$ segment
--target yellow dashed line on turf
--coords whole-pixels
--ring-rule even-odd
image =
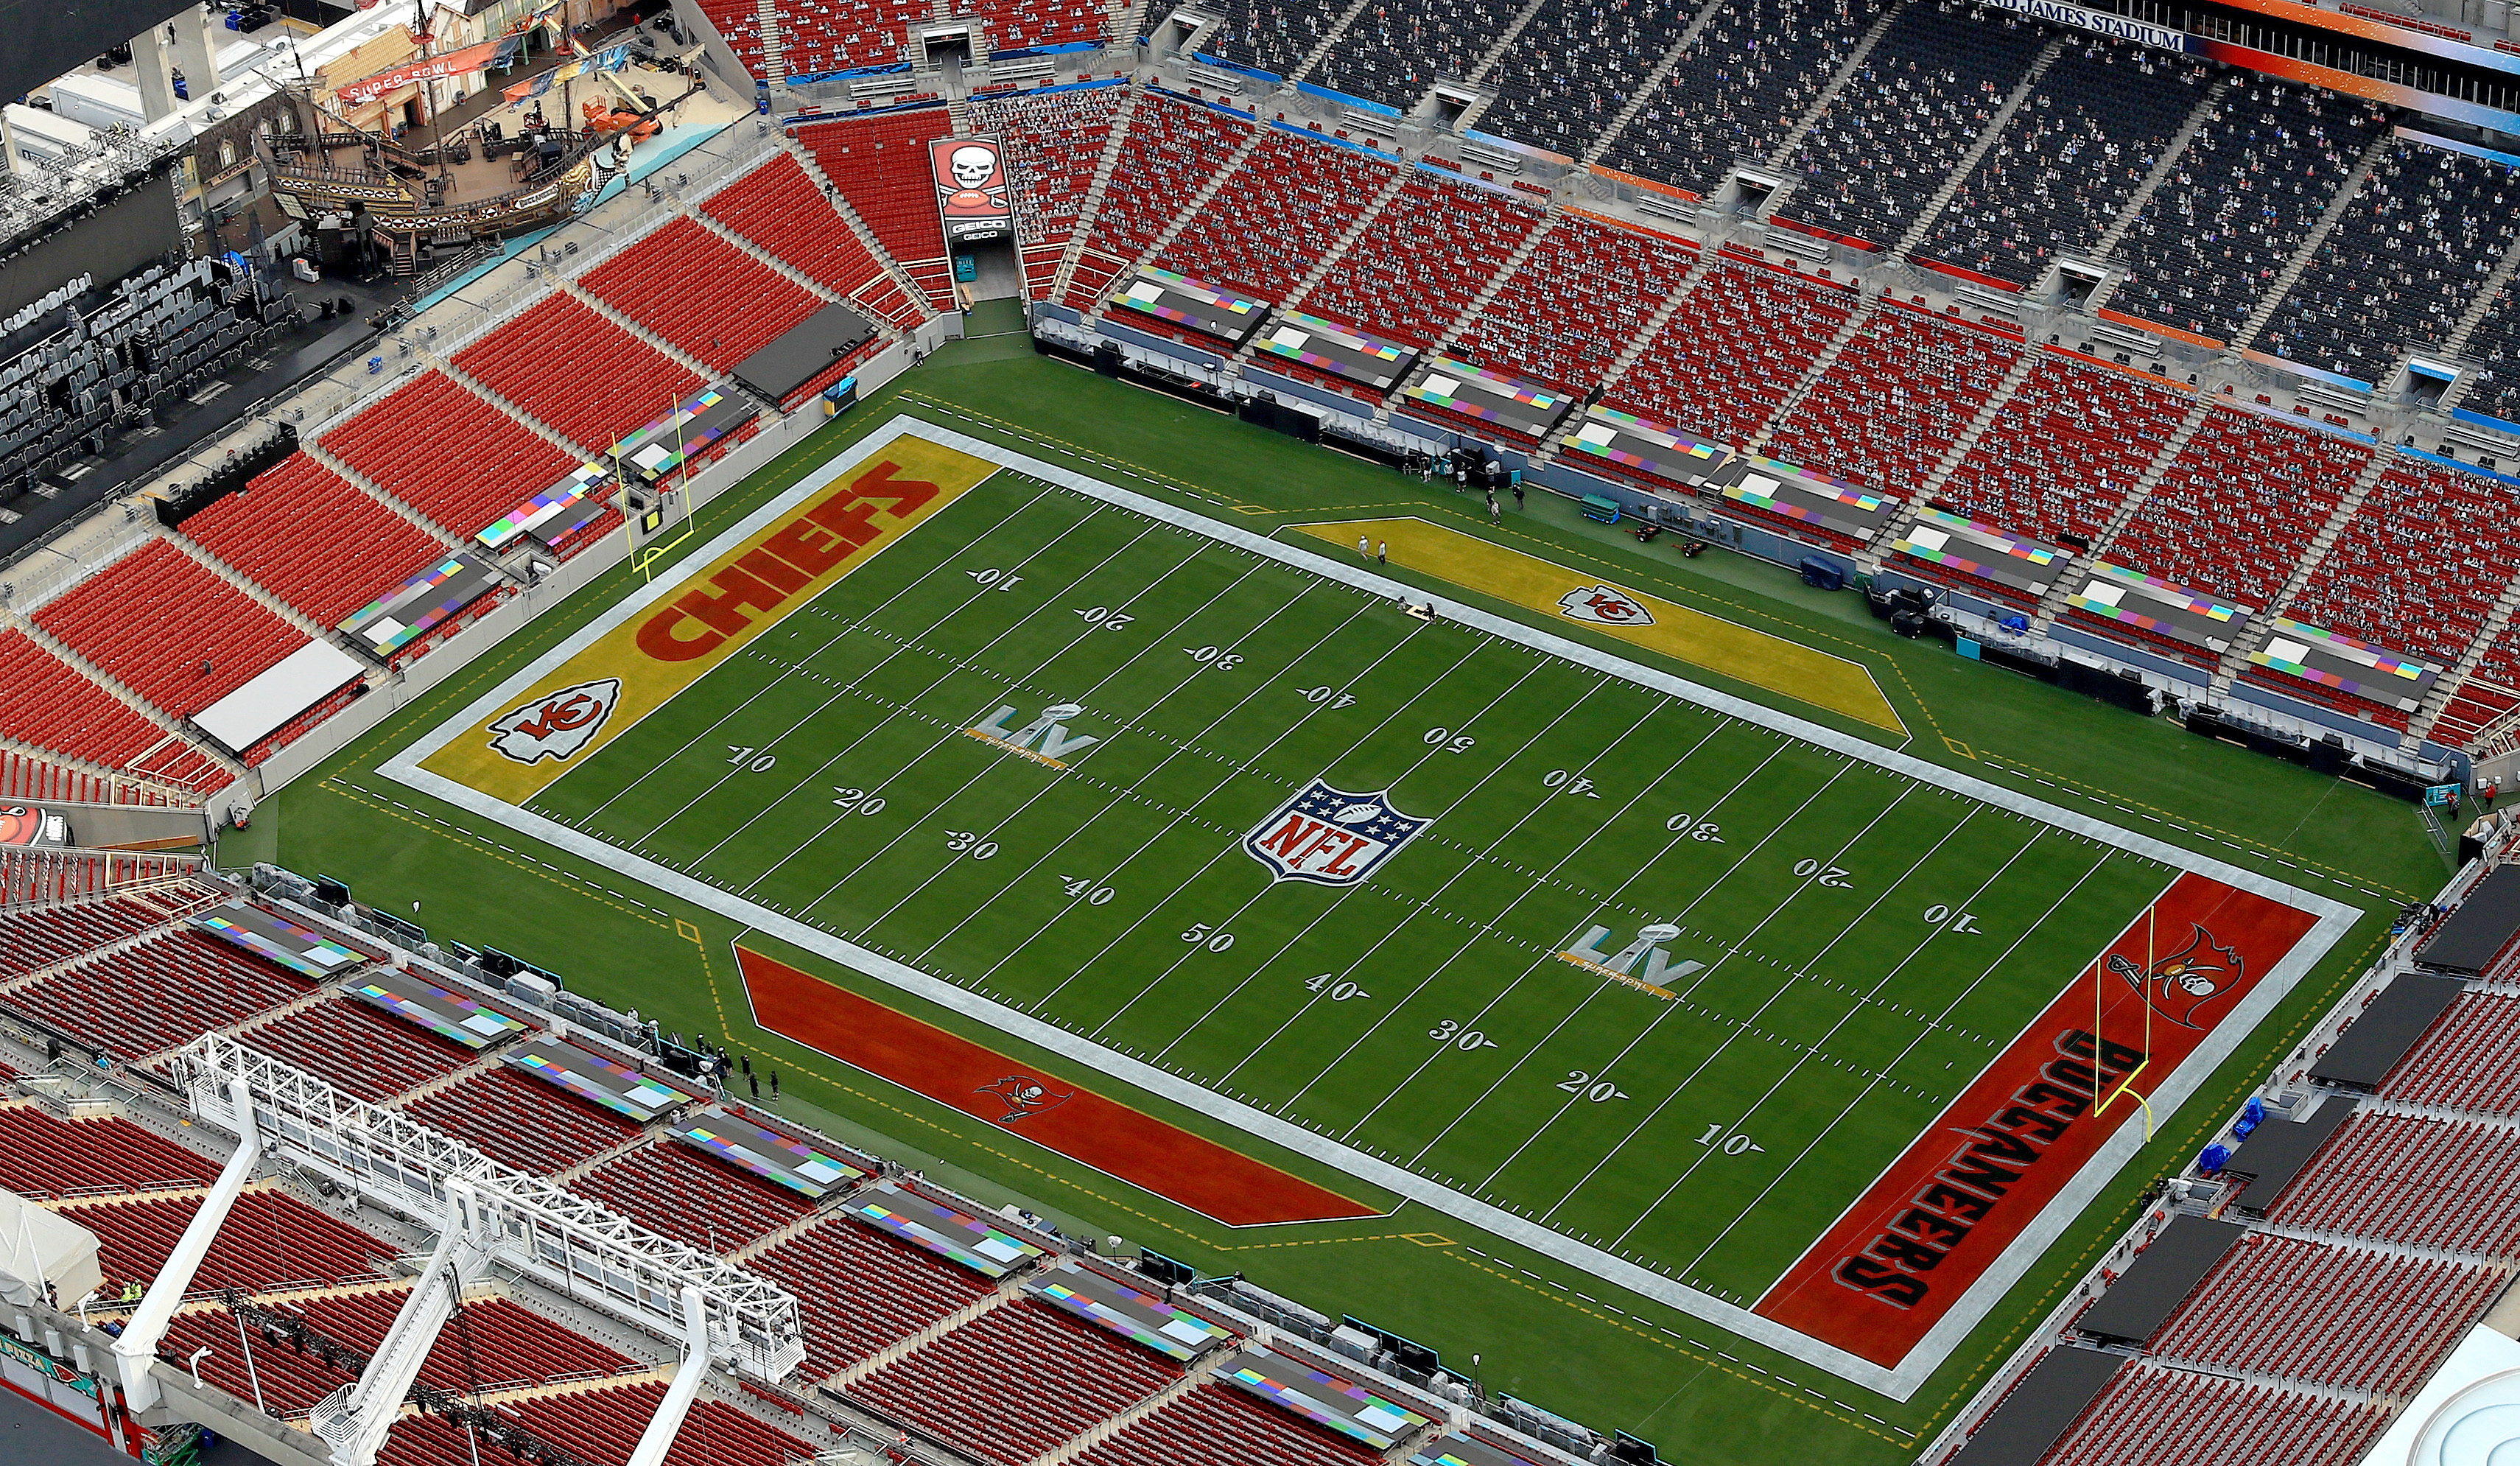
[[[476,849],[482,854],[659,928],[667,927],[669,922],[649,911],[600,893],[585,881],[554,868],[544,869],[452,824],[442,829],[334,779],[325,779],[319,787],[439,837]]]

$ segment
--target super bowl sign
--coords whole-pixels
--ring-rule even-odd
[[[931,164],[944,235],[949,244],[1005,237],[1012,232],[1011,193],[1001,141],[990,137],[946,137],[929,142]]]

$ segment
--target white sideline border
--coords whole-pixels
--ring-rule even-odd
[[[1895,1367],[1884,1367],[1627,1260],[921,971],[418,766],[593,641],[645,611],[726,551],[906,435],[925,439],[1382,598],[1425,597],[1425,591],[900,413],[408,746],[378,769],[388,779],[847,966],[860,973],[1575,1268],[1901,1402],[1910,1398],[2145,1142],[2137,1108],[1990,1269]],[[2359,908],[1526,625],[1465,606],[1439,605],[1448,619],[1895,773],[2313,913],[2318,922],[2186,1061],[2165,1077],[2150,1097],[2160,1117],[2175,1112],[2363,914]]]

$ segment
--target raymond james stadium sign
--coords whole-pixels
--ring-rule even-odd
[[[2164,51],[2184,52],[2190,50],[2189,37],[2183,31],[2140,23],[2126,16],[2091,10],[2053,0],[1992,0],[1999,8],[2041,21],[2064,24],[2129,40]]]

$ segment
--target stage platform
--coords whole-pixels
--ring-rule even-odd
[[[1567,451],[1593,461],[1598,469],[1694,491],[1733,457],[1730,448],[1692,437],[1674,427],[1596,403],[1588,409],[1585,423],[1565,442]]]
[[[2179,1215],[2135,1258],[2123,1274],[2074,1325],[2078,1331],[2099,1342],[2141,1348],[2249,1229],[2244,1224],[2183,1214]]]
[[[1186,1364],[1233,1336],[1230,1329],[1173,1306],[1135,1285],[1068,1259],[1053,1269],[1022,1284],[1025,1294],[1096,1326]]]
[[[2484,976],[2520,936],[2520,865],[2503,864],[2489,871],[2457,908],[2418,948],[2414,961],[2423,968],[2453,977],[2468,978]]]
[[[876,327],[847,303],[828,304],[737,365],[731,375],[745,389],[773,402],[783,402],[787,396],[877,338]]]
[[[2395,978],[2309,1071],[2312,1081],[2363,1093],[2374,1092],[2420,1038],[2465,990],[2465,984],[2457,979],[2406,973]],[[2507,923],[2511,914],[2505,909],[2497,925]]]
[[[483,596],[510,582],[494,563],[478,551],[465,550],[435,562],[341,621],[337,628],[382,662],[427,635]]]
[[[482,1051],[531,1031],[528,1023],[488,1002],[436,984],[419,973],[378,968],[344,986],[349,996],[368,1003],[467,1049]]]
[[[656,1077],[640,1073],[573,1043],[541,1036],[502,1056],[506,1065],[643,1124],[678,1107],[695,1101],[698,1096]]]

